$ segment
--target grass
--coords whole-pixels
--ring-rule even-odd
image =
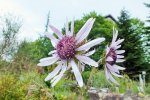
[[[32,70],[28,71],[22,71],[21,73],[17,74],[8,73],[10,72],[1,73],[0,76],[0,100],[2,99],[9,100],[24,100],[22,99],[35,100],[39,99],[42,100],[77,100],[82,98],[87,99],[88,99],[88,94],[86,89],[84,88],[79,88],[75,80],[67,80],[64,78],[62,78],[54,88],[51,88],[49,82],[44,82],[44,78],[48,75],[46,74],[41,74],[39,73],[35,70]],[[111,84],[106,80],[105,76],[104,71],[98,71],[96,70],[92,76],[90,83],[90,86],[98,88],[109,88],[112,92],[116,92],[116,90],[115,85]],[[135,93],[138,93],[138,88],[137,90],[138,84],[136,81],[133,81],[126,75],[125,74],[123,78],[116,78],[116,79],[120,84],[119,88],[119,92],[122,93],[127,92],[125,91],[129,89],[131,90]],[[82,73],[85,85],[87,85],[89,76],[90,76],[90,71],[86,71]],[[147,84],[146,89],[145,87],[146,94],[150,94],[150,84]]]
[[[145,89],[145,91],[146,95],[150,94],[150,83],[147,83]]]
[[[101,88],[108,88],[113,92],[118,92],[118,90],[116,90],[116,86],[113,84],[112,84],[106,79],[104,71],[97,71],[97,69],[94,73],[93,77],[92,78],[91,85],[92,87]],[[138,82],[132,80],[126,75],[124,75],[123,78],[115,78],[119,83],[120,85],[118,86],[119,90],[120,93],[124,93],[128,90],[130,89],[131,90],[135,93],[138,93]],[[90,72],[86,71],[88,72],[84,72],[83,75],[84,80],[87,82],[87,78],[89,77]]]

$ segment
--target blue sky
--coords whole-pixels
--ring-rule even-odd
[[[34,40],[38,38],[43,32],[45,27],[46,19],[47,12],[50,11],[50,23],[54,25],[60,29],[62,28],[67,18],[70,20],[72,20],[73,16],[75,19],[79,19],[82,18],[83,14],[84,14],[88,13],[92,11],[96,11],[99,14],[106,15],[110,14],[116,18],[120,15],[120,10],[124,8],[129,11],[132,17],[136,17],[144,21],[145,21],[147,16],[148,16],[149,10],[142,4],[145,3],[149,3],[148,0],[0,0],[0,16],[2,16],[7,13],[12,13],[16,16],[19,16],[23,21],[23,25],[20,31],[19,36],[20,39],[26,38],[29,40]]]

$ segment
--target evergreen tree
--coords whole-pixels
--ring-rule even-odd
[[[145,50],[147,57],[147,61],[150,65],[150,25],[148,25],[148,26],[145,27],[146,31],[145,30],[145,35],[144,36],[146,41],[145,44]],[[149,19],[147,20],[146,21],[150,24],[150,14],[147,18]],[[150,4],[146,4],[145,2],[145,6],[149,8],[150,10]]]
[[[119,23],[118,21],[119,34],[119,38],[123,38],[125,39],[123,43],[122,44],[122,48],[120,48],[126,51],[124,55],[126,60],[123,64],[126,69],[127,74],[131,76],[132,75],[133,75],[137,74],[143,70],[147,69],[146,68],[144,55],[144,51],[142,46],[143,42],[141,38],[141,37],[143,33],[144,25],[143,21],[142,23],[139,19],[134,18],[130,18],[128,11],[124,10],[122,10],[121,13],[120,17],[118,19]]]

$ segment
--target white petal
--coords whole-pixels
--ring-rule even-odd
[[[116,40],[118,35],[118,31],[114,28],[113,29],[113,37],[112,42],[113,44]]]
[[[105,72],[106,78],[108,81],[109,83],[109,80],[114,83],[118,85],[120,84],[113,78],[111,74],[107,68],[106,66],[105,68]]]
[[[54,56],[43,58],[39,60],[41,62],[53,59],[54,58],[59,58],[57,57],[59,56],[55,55]]]
[[[56,80],[53,80],[55,81],[50,83],[52,83],[52,87],[54,87],[62,77],[65,71],[64,69],[62,72],[61,70],[61,73],[57,76]]]
[[[58,63],[60,64],[50,73],[48,75],[45,79],[45,81],[51,80],[54,76],[56,76],[61,69],[62,65],[62,63]]]
[[[116,45],[116,50],[120,48],[121,46],[122,45],[118,45],[117,47]]]
[[[112,76],[108,69],[105,67],[105,72],[106,78],[108,81],[109,83],[110,81],[118,85],[120,84],[112,77]],[[110,84],[111,84],[111,83],[110,82]]]
[[[111,72],[107,72],[110,74],[108,74],[109,76],[109,80],[116,84],[117,85],[119,85],[119,83],[114,79],[110,73]]]
[[[106,51],[106,55],[109,53],[110,49],[107,44]]]
[[[53,78],[52,80],[51,78],[51,83],[53,83],[60,75],[66,67],[66,62],[64,63],[65,62],[61,62],[62,64],[60,73],[54,77]]]
[[[96,39],[95,39],[83,45],[78,48],[77,47],[77,51],[79,51],[83,50],[87,51],[92,47],[99,44],[105,40],[105,38],[98,38]]]
[[[117,58],[124,58],[124,56],[122,55],[117,55]]]
[[[124,41],[124,39],[120,39],[116,41],[115,44],[118,45]]]
[[[90,58],[86,56],[77,55],[75,56],[79,61],[92,66],[98,67],[98,63],[93,60]]]
[[[125,70],[125,68],[123,67],[121,67],[117,65],[113,65],[113,67],[117,68],[119,70]]]
[[[71,60],[70,64],[71,64],[75,77],[80,87],[84,86],[83,85],[83,80],[80,72],[79,71],[79,70],[75,62],[73,61],[75,60]]]
[[[49,57],[41,59],[39,64],[37,65],[40,66],[48,66],[56,62],[57,60],[58,62],[59,57],[55,56],[53,57]]]
[[[106,60],[107,61],[113,61],[113,58],[109,56],[108,56]]]
[[[51,81],[52,85],[52,87],[54,87],[62,77],[67,68],[66,64],[65,63],[63,67],[62,65],[62,69],[59,75],[55,76]]]
[[[94,50],[87,52],[89,53],[83,54],[86,56],[90,56],[96,52],[95,48]]]
[[[52,29],[52,31],[60,38],[58,39],[62,39],[63,38],[63,34],[55,27],[51,25],[48,26]]]
[[[53,54],[57,52],[57,50],[52,50],[54,51],[51,51],[47,54],[49,55]]]
[[[95,20],[94,18],[92,21],[91,19],[91,23],[90,21],[89,25],[86,26],[84,30],[78,32],[82,32],[79,34],[81,34],[79,38],[77,39],[77,43],[79,43],[85,39],[85,37],[86,39],[89,34],[91,30]],[[77,34],[78,34],[78,33],[77,32]]]
[[[122,46],[120,45],[119,45],[115,47],[116,50],[120,48]]]
[[[44,34],[50,39],[53,46],[53,47],[57,47],[56,46],[59,41],[58,39],[51,34],[47,32]]]
[[[76,35],[75,39],[78,40],[82,35],[85,31],[86,29],[89,25],[93,19],[94,18],[91,18],[86,21],[86,22]]]
[[[124,39],[120,39],[115,42],[112,42],[111,45],[111,47],[115,47],[113,48],[117,49],[121,47],[121,45],[118,45],[124,41]]]
[[[108,81],[109,78],[109,76],[108,73],[109,75],[108,70],[105,64],[105,72],[106,78]]]
[[[116,61],[117,63],[124,62],[126,60],[124,59],[117,59]]]
[[[71,29],[70,36],[73,36],[74,30],[74,18],[71,23]]]
[[[111,72],[112,74],[117,77],[123,77],[123,76],[116,73],[112,71]]]
[[[119,70],[116,68],[107,63],[106,62],[106,67],[110,70],[114,72],[119,73]]]
[[[62,77],[63,75],[63,73],[61,73],[57,76],[56,81],[55,79],[51,86],[54,87]]]
[[[116,54],[121,54],[125,52],[125,50],[116,50],[116,52],[115,50]]]
[[[68,23],[69,25],[68,21],[68,17],[66,20],[65,31],[67,36],[68,36],[70,32],[69,33],[69,28]]]

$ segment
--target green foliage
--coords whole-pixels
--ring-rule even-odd
[[[52,45],[49,39],[45,37],[40,37],[40,38],[33,42],[28,42],[24,41],[20,44],[17,54],[16,52],[16,56],[18,55],[29,58],[31,60],[36,63],[38,62],[38,60],[44,57],[47,57],[49,52],[53,49]]]
[[[32,71],[28,72],[24,72],[20,74],[22,75],[16,75],[7,73],[3,74],[1,74],[0,81],[0,90],[1,88],[0,95],[1,93],[0,98],[0,99],[11,100],[21,100],[25,99],[25,98],[30,100],[35,99],[46,98],[46,94],[50,94],[48,93],[49,90],[47,86],[46,85],[43,80],[44,80],[42,76],[35,71]],[[49,98],[52,96],[48,95],[47,96],[47,98]]]
[[[144,23],[138,19],[134,18],[130,18],[129,14],[128,13],[126,10],[122,10],[121,13],[120,17],[118,18],[119,20],[118,26],[119,28],[119,38],[125,39],[123,43],[122,42],[122,46],[121,49],[125,50],[125,51],[124,55],[126,60],[123,64],[124,67],[126,67],[126,71],[128,75],[133,76],[142,70],[147,70],[145,64],[146,62],[145,61],[144,50],[142,46],[143,42],[141,37],[143,33],[144,25]]]
[[[138,93],[138,82],[132,80],[127,76],[129,75],[124,75],[123,78],[119,79],[120,78],[117,79],[120,84],[119,88],[119,92],[122,93],[124,93],[128,90],[130,90],[135,93]]]
[[[113,84],[110,84],[106,78],[104,71],[95,71],[93,76],[91,80],[91,85],[92,87],[101,88],[108,88],[113,92],[117,92],[115,87],[117,87]],[[132,91],[135,93],[138,93],[138,84],[137,82],[132,80],[126,75],[125,74],[123,78],[117,78],[115,77],[116,79],[119,83],[120,84],[118,88],[119,88],[119,92],[121,93],[125,93],[126,91],[130,89]],[[87,77],[87,76],[89,77],[90,75],[86,75],[91,73],[87,72],[84,72],[83,75],[83,79],[86,79]]]
[[[93,87],[106,88],[110,88],[111,86],[107,80],[106,81],[105,73],[102,71],[98,71],[100,72],[96,72],[93,77],[92,84]]]
[[[69,80],[61,79],[54,88],[53,92],[55,96],[56,99],[59,100],[68,100],[70,98],[71,100],[75,100],[73,99],[77,98],[77,93],[78,89],[76,89],[77,87],[75,83],[74,82],[74,81]]]
[[[9,99],[14,100],[18,99],[20,100],[24,99],[26,95],[27,88],[27,84],[19,82],[17,78],[16,78],[17,76],[16,75],[12,75],[8,73],[9,74],[5,74],[1,75],[0,84],[1,94],[0,92],[1,96],[0,94],[0,99],[11,100]]]
[[[0,70],[6,70],[5,66],[8,66],[10,64],[8,62],[4,60],[0,60]]]
[[[86,85],[90,76],[90,72],[92,71],[84,71],[82,74],[83,80]]]
[[[34,42],[33,41],[32,47],[35,47],[30,51],[34,54],[33,55],[31,58],[36,60],[34,61],[36,61],[44,57],[47,57],[49,52],[53,49],[52,45],[50,41],[51,40],[46,37],[40,37],[39,39]]]
[[[149,63],[150,65],[150,25],[146,25],[145,28],[145,33],[144,37],[145,41],[145,46],[144,44],[145,48],[145,49],[147,60]],[[145,2],[145,6],[150,9],[150,4],[146,3]],[[150,15],[148,15],[147,19],[148,17],[147,22],[150,23]]]
[[[49,87],[44,81],[44,77],[45,78],[47,74],[42,75],[36,72],[36,71],[31,70],[27,72],[23,72],[20,74],[15,74],[17,75],[7,73],[3,74],[0,75],[1,76],[0,79],[0,99],[16,100],[16,98],[20,100],[24,99],[33,100],[37,99],[44,100],[77,100],[80,98],[88,99],[88,95],[87,90],[78,87],[75,80],[70,80],[62,78],[54,88]],[[112,92],[116,92],[115,86],[111,84],[106,80],[105,76],[104,71],[96,71],[93,75],[91,83],[91,86],[98,88],[109,88]],[[120,83],[119,90],[120,93],[125,93],[127,89],[128,90],[130,89],[131,90],[135,93],[138,93],[138,88],[137,90],[138,84],[136,81],[133,81],[126,75],[125,74],[123,78],[116,78],[119,83]],[[85,72],[83,74],[83,78],[85,79],[90,76],[87,74],[91,74],[89,72]],[[149,94],[149,84],[148,84],[145,89],[146,94]]]
[[[145,92],[146,94],[150,94],[150,83],[148,83],[147,85],[146,83]]]
[[[35,71],[31,71],[28,73],[25,72],[23,73],[19,76],[19,80],[18,83],[21,83],[21,86],[27,86],[26,89],[26,96],[24,96],[28,99],[32,99],[30,100],[34,99],[38,99],[47,98],[47,100],[51,98],[53,98],[53,96],[48,92],[50,92],[50,88],[49,90],[45,82],[43,81],[45,77],[44,75],[41,75]]]
[[[6,74],[1,75],[0,80],[0,90],[1,88],[0,95],[0,99],[10,100],[21,100],[27,98],[25,99],[32,100],[38,100],[36,99],[45,100],[77,100],[80,95],[80,88],[77,88],[75,81],[67,80],[63,79],[54,87],[56,88],[49,88],[44,81],[45,75],[41,75],[35,71],[29,71],[28,73],[26,72],[21,73],[20,75]]]

